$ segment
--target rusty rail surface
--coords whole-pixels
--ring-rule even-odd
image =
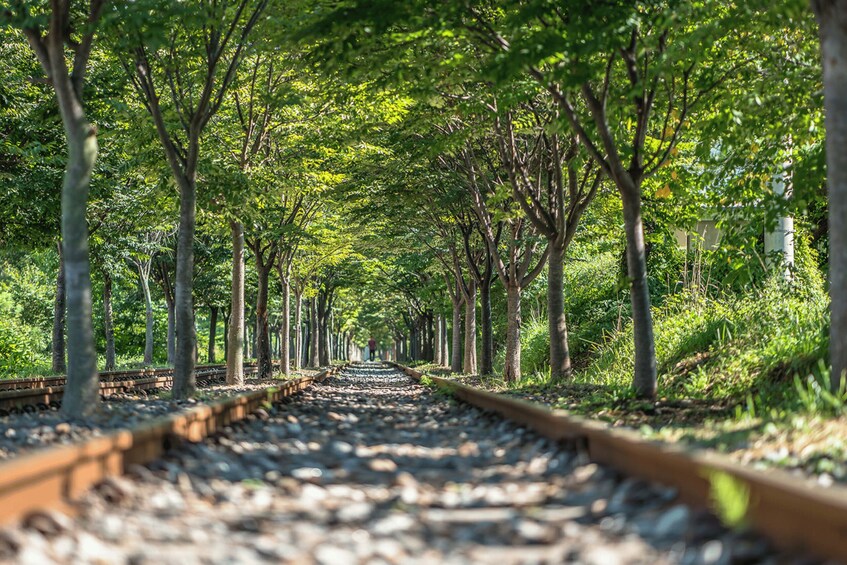
[[[281,400],[326,379],[342,370],[344,366],[339,366],[314,376],[300,377],[260,391],[242,394],[213,403],[199,406],[181,414],[157,419],[134,429],[121,430],[74,445],[51,447],[14,458],[0,465],[0,524],[9,523],[35,511],[47,508],[53,508],[73,514],[73,501],[91,487],[109,477],[121,475],[133,464],[143,464],[159,458],[169,446],[185,441],[197,442],[263,407]]]
[[[427,375],[396,363],[390,363],[418,382],[424,375],[438,387],[467,403],[498,414],[553,440],[572,440],[584,443],[590,459],[595,462],[610,465],[625,474],[675,487],[682,501],[692,505],[713,508],[716,496],[712,491],[712,479],[717,475],[732,478],[741,493],[748,492],[747,522],[758,531],[771,539],[776,546],[788,550],[804,550],[824,557],[847,561],[847,488],[839,486],[822,487],[778,469],[763,471],[744,466],[721,454],[645,439],[633,430],[615,428],[603,423],[572,415],[562,410],[552,410],[540,404],[512,398],[464,385],[448,379]]]
[[[4,391],[61,386],[66,385],[66,375],[47,377],[33,377],[18,379],[0,379],[0,392]],[[100,380],[104,382],[116,382],[147,377],[166,376],[172,376],[174,369],[170,367],[151,368],[151,367],[128,370],[104,371],[99,373]],[[226,368],[225,364],[205,364],[195,366],[195,372],[199,375],[211,372],[216,372]],[[247,368],[256,367],[254,362],[243,365]]]
[[[0,415],[45,409],[51,406],[57,406],[61,400],[66,382],[66,376],[23,379],[0,381]],[[100,394],[104,397],[123,392],[142,390],[146,391],[171,388],[173,381],[173,368],[152,368],[129,371],[100,372]],[[195,368],[195,377],[199,386],[207,386],[211,381],[225,376],[226,365],[200,365]],[[245,375],[257,372],[257,364],[245,364]]]

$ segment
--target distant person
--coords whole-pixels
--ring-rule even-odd
[[[376,342],[373,337],[371,337],[368,342],[368,346],[370,354],[370,361],[374,362],[375,358],[376,346]]]

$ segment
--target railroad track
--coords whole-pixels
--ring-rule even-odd
[[[325,548],[343,539],[359,539],[368,548],[381,547],[396,557],[398,531],[413,549],[436,535],[440,543],[432,561],[450,556],[484,562],[564,561],[608,543],[610,552],[585,562],[606,563],[619,551],[631,555],[620,532],[602,533],[620,519],[633,525],[645,541],[636,552],[649,560],[674,555],[679,544],[708,556],[740,544],[738,558],[745,562],[780,562],[774,548],[760,550],[762,537],[741,539],[725,528],[717,530],[673,500],[675,496],[700,508],[711,503],[708,474],[719,471],[743,486],[748,494],[748,520],[780,548],[846,560],[847,497],[843,488],[818,489],[780,474],[755,472],[721,459],[642,440],[636,436],[524,402],[430,376],[435,385],[490,415],[444,400],[419,386],[411,386],[401,373],[368,365],[351,368],[339,379],[313,389],[283,409],[269,410],[270,405],[327,378],[331,373],[288,381],[278,388],[245,395],[160,421],[150,426],[20,457],[0,466],[0,524],[73,499],[104,478],[162,457],[167,447],[186,439],[196,442],[215,432],[221,436],[168,452],[165,458],[114,486],[92,493],[84,505],[69,507],[83,514],[79,531],[99,535],[105,520],[125,526],[116,540],[135,539],[127,555],[162,540],[141,531],[156,520],[183,540],[195,529],[213,530],[225,523],[232,533],[223,545],[201,544],[194,550],[237,559],[249,554],[226,551],[258,551],[261,558],[282,561],[322,549],[324,562],[355,562],[346,554]],[[265,481],[252,506],[244,482]],[[230,425],[261,407],[266,411],[249,425]],[[183,501],[162,516],[164,492]],[[405,374],[419,381],[420,372],[398,366]],[[219,496],[239,504],[208,504]],[[559,443],[563,440],[579,447],[582,455]],[[125,503],[112,507],[112,496],[123,497]],[[585,455],[601,465],[585,465]],[[466,543],[479,539],[467,554]],[[146,503],[158,493],[157,504]]]
[[[0,416],[5,416],[59,407],[67,380],[64,376],[6,380],[0,381]],[[116,394],[142,391],[148,394],[171,389],[173,384],[173,368],[138,369],[137,370],[100,372],[100,396],[106,398]],[[200,365],[194,368],[198,386],[205,387],[223,380],[226,372],[226,365]],[[256,364],[247,364],[244,368],[245,374],[252,374],[257,371]]]
[[[47,531],[46,541],[29,545],[33,549],[52,547],[41,561],[84,561],[90,550],[73,551],[72,543],[100,543],[97,555],[109,562],[163,562],[168,557],[179,561],[352,563],[389,562],[432,563],[478,563],[577,562],[596,565],[611,563],[819,563],[807,554],[782,553],[759,535],[734,533],[705,512],[677,502],[675,489],[642,481],[601,464],[593,464],[570,444],[548,439],[497,414],[452,401],[412,381],[400,371],[371,363],[354,367],[274,409],[268,406],[250,422],[219,428],[220,434],[197,443],[177,445],[154,462],[118,481],[109,481],[80,500],[77,520],[58,522],[64,533],[50,540],[50,516],[36,514],[0,537],[26,540],[37,531]],[[0,467],[0,493],[7,471]],[[0,511],[10,505],[0,497]]]
[[[657,441],[647,441],[634,431],[615,428],[603,423],[571,415],[562,410],[552,410],[540,404],[516,399],[467,386],[448,379],[428,375],[395,363],[389,363],[417,381],[426,376],[435,386],[462,401],[520,424],[551,440],[577,442],[593,462],[612,466],[627,475],[674,487],[683,502],[700,507],[714,508],[719,495],[716,489],[731,482],[734,496],[745,498],[740,504],[746,504],[744,521],[766,536],[778,547],[791,551],[808,551],[814,554],[847,563],[847,488],[838,486],[822,487],[779,470],[760,471],[737,463],[718,453],[690,449]]]
[[[134,465],[142,465],[158,458],[170,447],[182,441],[197,442],[249,416],[259,409],[282,400],[332,376],[344,367],[339,366],[313,376],[306,376],[282,382],[278,385],[201,405],[176,415],[156,419],[138,428],[120,430],[73,445],[59,445],[16,457],[0,465],[0,525],[9,523],[35,512],[47,509],[56,509],[72,514],[74,510],[73,502],[91,487],[109,477],[121,475]]]

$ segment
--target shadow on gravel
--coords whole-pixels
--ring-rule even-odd
[[[367,363],[356,366],[201,443],[180,445],[150,467],[135,467],[127,477],[107,481],[83,500],[76,521],[44,518],[0,534],[0,560],[5,553],[20,562],[92,562],[156,564],[285,562],[336,565],[352,563],[580,563],[602,565],[633,563],[793,563],[791,556],[776,554],[765,541],[751,534],[728,532],[710,515],[675,504],[673,491],[616,475],[613,471],[587,463],[577,451],[437,394],[384,365]]]

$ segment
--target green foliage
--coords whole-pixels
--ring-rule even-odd
[[[710,486],[710,496],[713,507],[718,516],[725,525],[735,528],[739,528],[745,524],[750,503],[750,496],[749,487],[742,481],[725,472],[713,471],[708,474]]]
[[[799,403],[805,413],[817,415],[834,416],[843,415],[847,406],[847,384],[843,379],[840,383],[838,390],[833,391],[830,375],[830,370],[822,358],[805,379],[795,374],[794,383]]]

